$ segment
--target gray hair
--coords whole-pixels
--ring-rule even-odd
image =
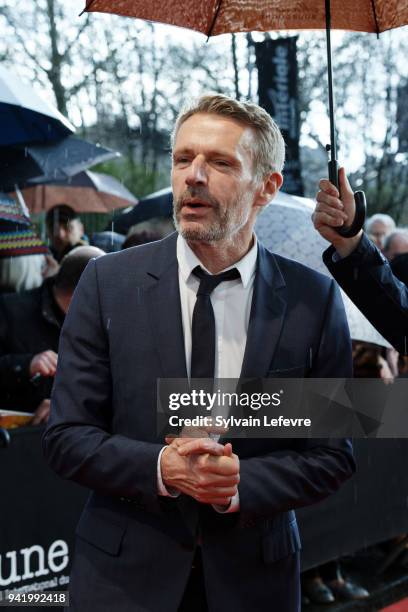
[[[372,226],[375,222],[380,222],[387,226],[390,231],[395,230],[396,226],[395,222],[389,214],[378,213],[373,215],[366,220],[365,227],[366,232],[369,233]]]
[[[17,256],[0,259],[0,292],[19,292],[33,289],[40,286],[43,282],[43,273],[46,263],[45,255],[40,254]]]
[[[177,118],[171,137],[172,148],[180,126],[193,115],[199,113],[213,114],[231,119],[252,129],[255,135],[255,145],[251,152],[255,171],[257,178],[262,179],[272,172],[282,172],[285,159],[285,144],[279,128],[270,115],[258,105],[248,101],[238,101],[233,98],[220,94],[206,94],[191,102],[182,109]]]

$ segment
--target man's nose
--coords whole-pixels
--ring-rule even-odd
[[[196,156],[192,161],[189,167],[188,172],[186,178],[186,184],[190,186],[201,185],[206,185],[208,180],[205,159],[201,156]]]

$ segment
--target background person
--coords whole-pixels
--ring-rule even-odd
[[[312,217],[315,228],[331,245],[323,254],[323,259],[330,272],[356,305],[385,338],[389,341],[400,354],[408,355],[408,287],[395,276],[385,257],[368,238],[362,230],[352,238],[343,238],[335,229],[349,223],[354,218],[355,210],[354,196],[343,167],[339,172],[341,200],[337,188],[326,179],[320,180],[320,190],[317,196],[317,205]]]
[[[50,408],[51,389],[57,365],[59,334],[75,288],[83,271],[90,259],[105,254],[95,247],[77,247],[62,259],[60,270],[55,277],[47,279],[41,287],[25,292],[0,296],[0,385],[1,393],[0,408],[35,413],[33,425],[47,420]]]
[[[50,244],[50,249],[56,260],[60,262],[69,251],[78,246],[83,246],[88,243],[84,238],[84,226],[77,212],[66,204],[59,204],[47,211],[46,218],[46,225],[47,233]]]
[[[10,197],[0,193],[0,293],[17,292],[28,290],[40,286],[44,278],[50,271],[50,267],[54,261],[48,248],[38,236],[27,215],[29,211],[24,211],[19,202]]]
[[[390,263],[399,255],[408,253],[408,230],[404,228],[397,228],[387,236],[384,243],[383,253]]]
[[[367,219],[365,225],[365,231],[370,238],[379,249],[382,250],[384,246],[385,240],[389,234],[395,230],[396,226],[395,222],[390,215],[382,213],[377,213]]]

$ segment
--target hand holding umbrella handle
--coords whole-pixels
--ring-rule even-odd
[[[343,238],[350,238],[358,234],[364,225],[366,217],[366,200],[364,192],[360,190],[354,193],[355,206],[356,208],[355,215],[351,226],[336,228],[336,230]],[[328,163],[329,181],[339,189],[339,183],[338,176],[339,166],[337,160],[330,160]]]

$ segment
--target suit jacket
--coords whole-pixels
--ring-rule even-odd
[[[235,612],[272,609],[281,612],[299,611],[299,536],[293,509],[314,503],[334,492],[355,470],[349,440],[262,439],[233,441],[234,451],[240,456],[240,512],[223,515],[183,494],[175,500],[157,495],[157,459],[164,442],[156,435],[156,378],[185,378],[186,372],[176,252],[176,233],[164,240],[101,257],[88,265],[76,291],[62,331],[57,375],[52,397],[51,417],[44,438],[44,453],[54,471],[93,490],[80,520],[70,586],[71,601],[74,610],[129,611],[176,612],[190,572],[199,521],[204,571],[210,612],[231,608]],[[351,355],[349,334],[341,298],[334,281],[292,261],[273,255],[259,245],[251,313],[241,377],[291,376],[344,377],[351,376]]]
[[[393,275],[391,268],[386,259],[364,233],[358,246],[351,255],[333,262],[333,256],[335,249],[331,246],[324,252],[323,257],[324,262],[333,276],[356,305],[385,338],[403,355],[408,355],[408,288]]]

